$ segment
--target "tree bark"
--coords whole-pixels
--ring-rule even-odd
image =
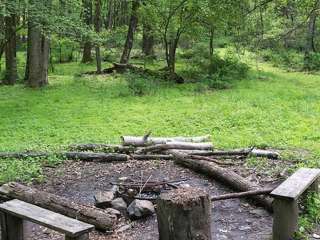
[[[83,0],[83,13],[84,17],[83,20],[89,29],[92,23],[92,0]],[[87,63],[92,61],[92,54],[91,56],[92,45],[91,41],[87,40],[86,40],[84,44],[83,51],[82,63]]]
[[[99,209],[95,207],[86,205],[79,204],[62,197],[42,191],[37,190],[33,188],[16,183],[9,183],[0,187],[0,194],[26,202],[64,215],[93,225],[98,229],[104,231],[108,230],[109,231],[113,229],[116,222],[116,216],[113,215],[106,210]]]
[[[6,66],[6,70],[5,77],[3,83],[7,85],[13,85],[16,83],[18,76],[17,70],[16,53],[16,17],[15,13],[5,17],[5,36],[6,42],[5,46]]]
[[[169,150],[173,149],[192,150],[213,150],[213,146],[212,143],[196,143],[178,142],[169,142],[171,143],[163,144],[158,144],[150,146],[145,147],[140,149],[136,151],[137,154],[155,152],[160,152]]]
[[[138,9],[140,5],[140,4],[139,0],[133,0],[132,5],[132,9],[127,36],[123,51],[120,61],[120,63],[124,64],[128,64],[129,63],[130,55],[133,45],[134,38],[134,34],[137,27],[138,21]]]
[[[95,0],[95,16],[94,23],[95,27],[95,31],[98,35],[100,33],[101,19],[101,0]],[[97,73],[99,74],[102,72],[101,61],[100,44],[101,43],[97,43],[96,48],[95,46],[96,57],[96,61]]]
[[[211,197],[211,201],[218,201],[232,199],[237,198],[241,198],[253,196],[260,195],[267,195],[271,193],[275,188],[271,188],[267,189],[262,189],[249,191],[236,193],[224,194],[225,195],[213,196]]]
[[[169,151],[174,157],[176,163],[184,166],[207,175],[215,179],[216,180],[228,185],[228,186],[237,191],[248,191],[260,189],[258,185],[250,182],[236,173],[230,170],[221,167],[212,162],[197,160],[188,159],[188,155],[177,151]],[[258,204],[264,206],[268,211],[272,212],[272,199],[259,196],[252,196],[251,198]]]
[[[40,157],[44,158],[49,157],[53,155],[57,156],[64,157],[71,160],[92,161],[102,162],[123,161],[127,161],[129,158],[129,156],[125,154],[111,153],[102,153],[80,152],[62,152],[58,153],[34,152],[20,152],[22,153],[16,152],[9,152],[7,153],[3,152],[5,153],[0,153],[0,159],[13,158],[19,159],[36,158]]]
[[[154,39],[151,27],[149,23],[144,23],[143,26],[143,31],[142,48],[142,52],[143,52],[145,56],[153,56],[154,54]]]
[[[320,7],[320,0],[316,0],[315,3],[314,8],[311,13],[309,18],[307,34],[306,43],[306,54],[311,53],[309,52],[314,52],[316,51],[314,39],[315,39],[316,25],[316,20],[318,15],[318,11]]]
[[[48,84],[48,75],[49,53],[49,40],[42,32],[40,26],[33,25],[33,23],[29,21],[28,28],[28,36],[29,40],[28,53],[27,86],[33,88],[37,88],[45,86]]]
[[[192,188],[181,188],[162,193],[157,201],[157,215],[159,234],[159,240],[195,240],[197,239],[202,240],[211,240],[211,204],[209,196],[206,192],[200,189]]]
[[[140,147],[138,146],[146,146],[156,144],[165,144],[171,142],[190,142],[197,143],[206,142],[210,141],[210,136],[208,135],[205,136],[191,137],[150,137],[147,135],[145,136],[121,136],[122,141],[123,145]]]

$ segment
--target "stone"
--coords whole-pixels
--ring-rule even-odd
[[[130,217],[134,219],[137,219],[145,217],[153,214],[154,212],[155,214],[155,209],[152,202],[145,200],[140,200],[136,199],[131,203],[127,209],[128,212]]]
[[[111,203],[111,206],[112,208],[117,210],[121,212],[121,213],[125,213],[127,209],[127,207],[128,207],[126,202],[125,202],[123,198],[118,198],[114,199]]]
[[[111,203],[112,201],[117,195],[119,189],[118,186],[114,185],[110,190],[106,191],[101,191],[97,193],[94,197],[95,201],[95,206],[101,208],[107,208],[111,207]]]
[[[112,208],[108,208],[106,209],[105,210],[105,211],[112,215],[114,215],[118,217],[118,218],[122,216],[121,212],[119,210]]]

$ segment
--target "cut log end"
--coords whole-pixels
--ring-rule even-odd
[[[180,188],[164,193],[162,193],[157,201],[157,214],[159,234],[159,240],[178,240],[182,239],[189,240],[197,239],[206,240],[211,240],[211,231],[210,227],[211,219],[211,204],[209,196],[205,191],[197,188]]]

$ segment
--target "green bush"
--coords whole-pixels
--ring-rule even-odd
[[[149,94],[153,92],[157,87],[156,81],[154,78],[150,77],[143,76],[136,74],[132,74],[128,73],[125,79],[126,79],[128,86],[129,89],[132,94],[133,95],[137,96],[141,96]]]
[[[268,49],[260,52],[260,56],[261,55],[263,60],[266,61],[271,62],[274,66],[278,67],[282,67],[293,70],[302,70],[304,66],[304,59],[303,54],[293,50],[282,49],[280,50],[274,50]]]
[[[310,53],[305,57],[304,62],[304,69],[310,71],[319,71],[320,69],[320,53]]]

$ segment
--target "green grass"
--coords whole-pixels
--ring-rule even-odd
[[[93,65],[86,65],[74,63],[55,65],[55,72],[50,75],[50,86],[40,90],[34,90],[26,88],[22,85],[17,85],[13,87],[0,86],[0,151],[45,150],[52,150],[71,143],[102,142],[119,142],[119,136],[123,134],[142,135],[150,130],[156,136],[192,135],[211,134],[213,143],[220,148],[228,148],[252,146],[268,146],[276,148],[293,149],[305,149],[311,152],[313,157],[309,164],[320,165],[314,159],[320,155],[320,75],[309,75],[302,73],[289,73],[265,64],[259,64],[260,71],[253,70],[247,79],[235,82],[231,89],[215,91],[199,91],[197,84],[188,83],[183,85],[159,84],[158,89],[145,96],[135,96],[131,94],[124,76],[119,75],[96,77],[79,77],[73,74],[95,69]]]
[[[179,85],[159,82],[150,93],[143,96],[133,96],[125,78],[135,78],[131,75],[119,75],[80,77],[78,73],[95,70],[94,65],[90,64],[67,63],[55,66],[55,72],[50,74],[50,86],[40,90],[34,90],[18,85],[12,87],[0,86],[0,151],[46,150],[51,151],[73,143],[103,142],[118,143],[122,134],[142,135],[149,131],[155,136],[196,135],[211,134],[213,142],[217,148],[232,148],[254,146],[279,148],[284,149],[285,158],[302,161],[297,166],[319,167],[320,147],[320,75],[284,71],[264,63],[259,63],[259,71],[253,66],[248,79],[235,81],[230,89],[224,90],[208,91],[196,82]],[[16,180],[23,181],[42,180],[42,164],[55,164],[61,162],[53,157],[46,160],[36,159],[18,160],[10,159],[0,161],[0,183]],[[318,222],[319,217],[310,211],[301,218],[300,236],[303,236],[305,231],[311,227],[313,222]],[[309,200],[310,209],[317,209],[311,200]],[[180,62],[177,66],[180,70],[186,66]],[[253,159],[250,164],[263,164]],[[23,76],[23,67],[19,67],[19,74]],[[153,68],[160,67],[163,63],[149,67]]]

